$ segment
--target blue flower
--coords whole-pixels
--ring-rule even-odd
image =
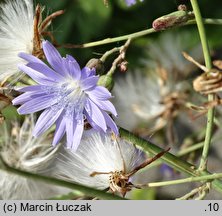
[[[127,5],[127,6],[131,6],[135,4],[136,4],[136,0],[125,0],[125,1]],[[139,0],[142,2],[144,0]]]
[[[84,128],[84,122],[87,121],[95,130],[106,132],[109,128],[118,136],[118,128],[107,112],[107,111],[115,116],[117,116],[116,110],[112,103],[108,100],[112,97],[110,92],[104,87],[96,85],[99,77],[95,75],[95,70],[85,67],[81,70],[76,60],[71,56],[67,55],[66,58],[62,58],[60,54],[50,42],[44,40],[43,45],[43,50],[46,58],[51,67],[51,68],[37,58],[32,55],[24,53],[18,55],[29,63],[26,65],[19,65],[18,68],[29,76],[38,83],[37,85],[29,86],[17,89],[19,91],[24,93],[13,100],[14,105],[22,104],[18,109],[18,114],[29,114],[44,110],[39,117],[34,128],[33,135],[37,137],[51,127],[55,122],[56,128],[53,143],[54,147],[59,142],[66,133],[67,141],[67,148],[74,150],[76,150],[80,142]]]

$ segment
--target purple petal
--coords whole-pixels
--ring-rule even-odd
[[[59,117],[61,114],[63,110],[63,108],[59,109],[61,110],[55,111],[54,109],[48,108],[42,113],[38,119],[33,132],[33,136],[37,137],[41,134],[45,132],[46,130],[52,126]]]
[[[69,58],[63,59],[64,63],[64,69],[65,67],[69,75],[73,78],[77,80],[80,80],[81,76],[81,70],[78,63],[77,64],[76,60],[72,61],[74,60],[68,60],[72,57],[70,55]]]
[[[34,80],[38,83],[44,85],[52,85],[54,84],[54,80],[53,82],[52,80],[41,73],[33,69],[28,67],[28,66],[20,64],[18,67],[20,70],[24,72],[28,75]]]
[[[25,53],[21,52],[18,54],[19,57],[27,61],[27,62],[34,63],[44,64],[40,59],[30,54]]]
[[[52,144],[53,146],[57,145],[64,135],[66,130],[66,124],[63,116],[61,114],[56,123],[56,128]]]
[[[136,4],[136,0],[125,0],[128,7],[129,6]]]
[[[46,65],[45,64],[33,63],[28,63],[27,66],[39,72],[40,73],[41,73],[54,82],[59,82],[63,80],[64,78],[59,74],[54,71]]]
[[[99,126],[94,123],[94,122],[90,117],[86,111],[85,113],[84,113],[89,124],[96,130],[102,132],[104,132]]]
[[[76,125],[76,120],[74,120],[74,111],[73,113],[72,111],[71,116],[72,117],[66,118],[65,122],[66,120],[66,130],[67,144],[67,148],[71,148],[72,144],[74,137],[73,139],[74,132]]]
[[[41,93],[42,91],[42,93],[45,92],[44,87],[43,85],[34,85],[30,86],[20,87],[15,87],[15,90],[18,91],[22,92],[33,91],[37,91]]]
[[[79,65],[75,58],[72,56],[67,54],[66,57],[67,60],[75,62]]]
[[[81,82],[82,90],[86,91],[84,90],[88,90],[92,88],[96,87],[99,77],[97,76],[91,76],[93,77],[89,77],[81,81],[83,82]]]
[[[42,44],[43,46],[43,50],[47,60],[54,70],[62,75],[64,75],[63,71],[64,71],[62,58],[60,54],[54,46],[48,41],[44,41]]]
[[[70,117],[66,119],[66,124],[67,142],[67,148],[72,149],[74,151],[76,150],[78,146],[79,146],[83,131],[84,127],[83,115],[79,116],[78,115],[78,119],[76,122],[76,117],[73,112]]]
[[[88,91],[84,91],[89,95],[90,98],[94,98],[98,100],[106,100],[111,98],[112,96],[111,94],[105,87],[101,86],[97,86],[93,89]]]
[[[105,120],[103,115],[100,109],[89,99],[87,99],[86,102],[85,106],[85,110],[88,114],[94,123],[100,127],[105,133],[107,129],[107,128]]]
[[[106,121],[107,126],[117,135],[119,135],[119,131],[117,126],[110,116],[105,112],[103,112],[104,117]]]
[[[100,108],[106,111],[108,111],[112,113],[113,115],[117,117],[117,112],[113,104],[109,101],[108,100],[106,101],[97,100],[92,98],[93,102]]]
[[[32,113],[37,112],[46,108],[50,107],[56,103],[57,103],[57,97],[56,99],[55,95],[50,95],[44,94],[46,95],[42,95],[35,98],[33,98],[29,101],[28,101],[18,108],[18,110],[17,110],[19,114],[28,114]]]
[[[81,74],[81,78],[84,79],[91,76],[95,76],[96,74],[96,70],[94,68],[90,69],[89,67],[84,67],[82,70]]]
[[[26,102],[39,97],[44,96],[45,96],[45,93],[39,92],[35,93],[31,92],[27,92],[19,96],[12,100],[13,105],[16,105],[26,103]]]
[[[77,123],[75,128],[73,138],[73,142],[71,148],[73,151],[76,151],[80,143],[82,136],[84,128],[83,121],[81,122],[83,123]]]

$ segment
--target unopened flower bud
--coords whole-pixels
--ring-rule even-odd
[[[186,5],[182,4],[178,6],[178,11],[187,11],[187,9]]]
[[[113,86],[114,86],[114,82],[112,76],[108,75],[104,75],[100,76],[100,77],[97,84],[101,86],[102,86],[106,87],[109,91],[112,90]]]
[[[124,72],[122,73],[127,72],[128,68],[127,66],[128,62],[126,61],[121,62],[118,66],[120,71],[120,72]]]
[[[194,16],[193,12],[189,11],[187,11],[183,4],[178,8],[179,10],[163,16],[158,18],[153,21],[152,26],[155,31],[159,31],[168,29],[176,26],[180,26],[184,24],[189,20],[193,19],[194,17]]]
[[[98,75],[99,74],[103,74],[104,70],[104,65],[102,61],[99,59],[93,58],[91,59],[87,62],[86,67],[89,67],[90,69],[95,68]]]

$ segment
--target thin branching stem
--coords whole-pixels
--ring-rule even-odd
[[[152,28],[148,28],[150,29],[147,29],[133,33],[121,36],[112,38],[107,38],[102,40],[86,43],[78,45],[76,44],[69,44],[63,45],[63,47],[70,48],[86,48],[93,47],[116,42],[125,41],[129,39],[133,39],[145,36],[157,32]],[[203,20],[205,24],[216,25],[222,25],[222,19],[215,19],[205,18],[207,19],[203,19]],[[191,25],[196,24],[196,21],[194,20],[190,20],[188,21],[182,25],[181,26],[187,25]]]
[[[125,57],[126,51],[130,44],[131,40],[132,39],[128,39],[124,45],[120,48],[118,57],[113,61],[112,66],[108,72],[107,71],[107,75],[112,76],[114,73],[119,63],[125,59]]]
[[[219,179],[222,178],[222,173],[216,173],[212,174],[203,176],[196,177],[192,177],[181,179],[167,181],[159,182],[148,183],[147,186],[150,187],[159,187],[173,185],[188,183],[195,182],[199,182],[209,180]]]
[[[200,37],[203,51],[205,62],[207,68],[210,69],[212,68],[212,63],[208,44],[204,24],[199,7],[198,2],[197,0],[191,0],[191,5],[192,5],[195,16],[196,21]],[[210,108],[208,111],[207,116],[207,122],[205,138],[204,145],[203,149],[200,163],[199,168],[199,170],[206,170],[207,168],[207,162],[208,154],[210,146],[212,136],[212,132],[214,120],[214,108]],[[214,95],[210,94],[208,97],[208,100],[209,102],[213,100],[214,99]]]

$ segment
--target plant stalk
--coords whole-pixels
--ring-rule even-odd
[[[208,44],[204,24],[199,7],[198,2],[197,0],[191,0],[191,3],[195,17],[199,33],[203,51],[205,62],[206,67],[210,70],[212,67],[212,63]],[[201,170],[206,170],[207,168],[207,162],[208,154],[211,142],[213,125],[214,121],[214,108],[210,108],[208,111],[207,116],[207,122],[206,131],[203,149],[199,167],[198,169]],[[209,94],[208,96],[208,100],[209,102],[215,99],[213,94]]]

